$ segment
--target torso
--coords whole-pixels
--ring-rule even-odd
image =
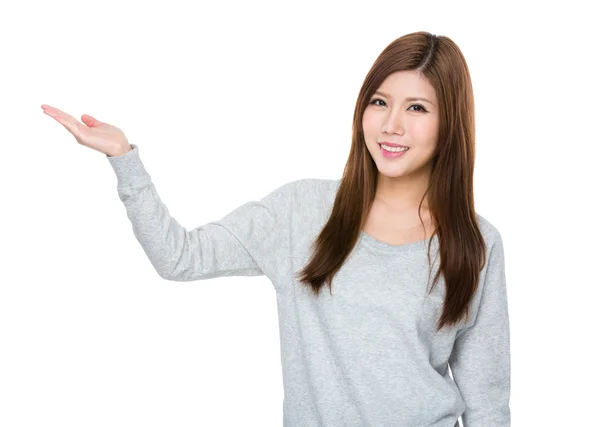
[[[424,224],[422,224],[417,212],[406,214],[394,214],[390,212],[381,204],[375,200],[368,215],[363,231],[379,241],[393,245],[401,245],[421,241],[425,239],[429,239],[433,234],[434,228],[429,214],[422,211],[421,216]]]

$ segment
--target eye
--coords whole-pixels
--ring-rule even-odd
[[[378,101],[380,101],[384,103],[384,104],[386,103],[382,100],[378,98],[373,99],[370,103],[371,104],[377,105],[378,104],[374,104]]]
[[[413,110],[411,111],[423,112],[427,112],[427,110],[420,104],[413,104],[408,108],[414,107],[418,107],[422,110]],[[370,103],[371,104],[379,106],[384,106],[382,105],[376,104],[377,101],[381,101],[384,105],[385,103],[386,102],[378,98],[374,98]]]
[[[414,106],[419,107],[421,108],[423,112],[427,112],[427,111],[422,105],[418,104],[412,104],[409,108]],[[417,111],[419,111],[418,109]]]

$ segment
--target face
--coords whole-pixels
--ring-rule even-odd
[[[433,86],[417,72],[412,70],[393,73],[388,76],[370,99],[363,116],[362,122],[366,145],[378,169],[380,179],[402,180],[412,177],[427,175],[430,171],[432,157],[437,143],[439,118],[437,98]],[[386,141],[408,147],[408,151],[397,153],[384,152],[380,144]],[[413,97],[424,98],[428,100],[406,100]]]

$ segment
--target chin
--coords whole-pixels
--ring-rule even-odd
[[[400,178],[406,176],[407,176],[407,174],[404,170],[400,171],[393,171],[378,169],[380,175],[384,177],[392,179],[393,178]]]

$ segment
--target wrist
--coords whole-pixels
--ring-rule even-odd
[[[108,157],[115,157],[120,156],[125,154],[133,149],[130,144],[127,144],[127,146],[119,148],[119,149],[114,152],[110,154],[107,154]]]

